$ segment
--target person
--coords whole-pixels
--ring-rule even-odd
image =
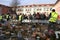
[[[22,14],[20,14],[19,17],[20,24],[22,24]]]
[[[33,19],[36,19],[36,13],[34,11],[33,15]]]
[[[56,40],[60,40],[60,34],[58,32],[58,39]]]
[[[40,13],[40,18],[41,20],[45,20],[46,18],[45,14],[43,12],[41,15]]]
[[[17,36],[18,40],[24,40],[23,36],[22,35],[21,31],[20,30],[17,34]]]
[[[56,26],[55,28],[56,21],[57,23],[58,13],[54,10],[56,9],[52,9],[52,11],[49,16],[49,25],[48,30],[51,30],[49,29],[55,30]]]
[[[9,15],[10,16],[8,12],[5,16],[8,22],[9,19]]]
[[[50,37],[50,40],[56,40],[56,35],[54,30],[50,30],[48,33]]]
[[[29,14],[29,19],[32,20],[33,19],[31,14]]]
[[[0,22],[1,22],[3,18],[2,19],[2,15],[0,15]]]
[[[36,17],[37,21],[38,20],[40,19],[40,15],[39,12],[37,12]]]
[[[39,35],[37,33],[36,36],[36,40],[41,40]]]

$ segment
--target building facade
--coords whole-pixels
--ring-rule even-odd
[[[46,13],[44,14],[49,15],[49,13],[50,13],[52,8],[55,8],[56,12],[59,14],[58,19],[60,19],[60,0],[57,0],[56,3],[52,4],[34,4],[30,5],[18,6],[16,11],[19,16],[20,13],[24,14],[28,14],[27,15],[39,12],[40,13]]]
[[[9,12],[11,8],[12,10],[12,7],[10,7],[0,4],[0,14],[5,14]]]
[[[32,4],[34,5],[29,5],[21,6],[17,7],[17,11],[16,9],[17,13],[18,14],[23,13],[24,14],[28,14],[26,15],[30,14],[33,14],[35,12],[36,13],[40,12],[38,13],[50,13],[51,10],[54,5],[55,4],[37,4],[39,5]]]

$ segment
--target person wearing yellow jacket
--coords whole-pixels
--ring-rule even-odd
[[[56,10],[54,9],[53,8],[51,14],[50,12],[49,24],[48,30],[53,29],[51,30],[55,30],[56,26],[55,28],[55,24],[58,18],[58,13],[54,11]]]
[[[2,15],[0,15],[0,21],[2,21]]]
[[[19,17],[20,24],[22,24],[22,14],[20,14]]]
[[[23,20],[22,19],[22,15],[19,15],[19,21]]]
[[[8,12],[5,16],[8,22],[9,19],[9,15],[10,16]]]

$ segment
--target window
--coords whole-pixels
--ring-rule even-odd
[[[39,8],[38,7],[37,11],[41,11],[43,9]]]
[[[28,10],[31,11],[31,8]]]
[[[34,5],[34,7],[37,7],[37,5]]]
[[[18,9],[18,11],[23,11],[23,9]]]
[[[29,12],[29,9],[28,10]]]
[[[50,8],[50,12],[52,9],[53,8]]]
[[[42,10],[40,7],[40,12]]]
[[[29,6],[32,7],[32,5]]]
[[[31,11],[31,9],[26,9],[26,11]]]
[[[36,10],[39,11],[39,9]]]
[[[19,9],[18,10],[19,12]]]
[[[44,8],[44,12],[46,9],[47,8]]]
[[[47,8],[44,8],[44,11],[49,11],[49,8],[45,7]]]
[[[28,7],[28,5],[25,6]]]
[[[27,12],[27,9],[26,10]]]
[[[49,8],[47,8],[47,11],[49,11]]]
[[[41,6],[40,4],[39,7]]]

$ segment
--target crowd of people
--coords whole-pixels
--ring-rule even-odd
[[[53,30],[52,29],[50,34],[48,31],[41,32],[39,27],[36,26],[36,24],[32,25],[21,25],[23,26],[18,25],[14,26],[14,27],[7,24],[5,25],[1,24],[3,25],[0,25],[0,40],[50,40],[50,38],[54,39],[52,38],[56,39],[56,38],[55,34]]]
[[[46,20],[50,17],[48,16],[46,16],[45,13],[38,13],[40,12],[36,13],[34,12],[33,16],[32,14],[28,14],[30,15],[20,13],[19,15],[15,14],[8,14],[10,13],[4,14],[0,14],[0,20],[4,20],[5,19],[10,20],[11,19],[22,20],[27,19],[34,20],[38,19],[36,20]]]
[[[22,25],[17,25],[13,26],[6,24],[7,25],[2,24],[1,26],[0,24],[0,40],[60,40],[60,33],[57,39],[56,36],[55,31],[51,30],[49,32],[46,28],[44,31],[41,31],[40,26],[37,25],[39,24],[26,25],[28,24]]]
[[[0,17],[0,40],[56,40],[60,40],[59,38],[60,38],[60,36],[58,39],[56,39],[55,31],[51,30],[49,31],[46,29],[45,31],[41,32],[40,27],[41,26],[37,27],[37,24],[20,24],[21,21],[25,19],[32,20],[48,20],[49,19],[49,15],[48,18],[43,12],[42,14],[38,13],[34,13],[33,15],[29,14],[30,15],[24,14],[18,14],[20,15],[15,14],[11,14],[7,13],[8,14],[1,14]],[[16,21],[17,20],[19,21]],[[60,34],[59,33],[59,35],[60,35]]]
[[[36,19],[39,20],[47,20],[49,18],[44,14],[46,13],[38,13],[40,12],[36,13],[34,12],[33,16],[32,14],[26,15],[28,14],[22,14],[24,20],[25,19],[36,20]]]

